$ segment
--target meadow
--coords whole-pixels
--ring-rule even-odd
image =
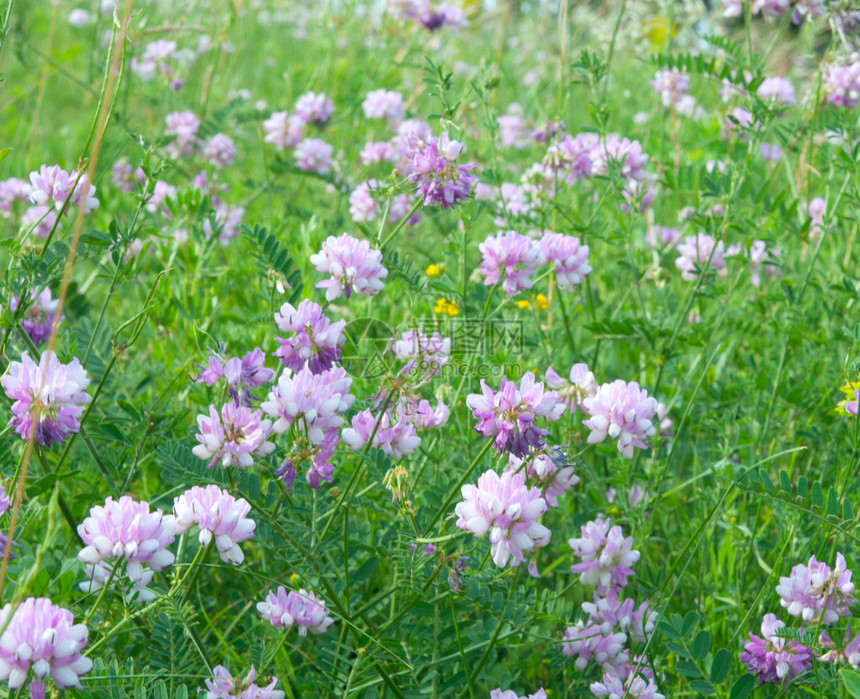
[[[860,697],[860,627],[853,624],[860,501],[860,279],[857,246],[860,181],[860,11],[852,0],[621,0],[610,2],[281,0],[0,0],[0,216],[0,635],[0,696],[291,699],[298,697],[556,699],[572,697]]]

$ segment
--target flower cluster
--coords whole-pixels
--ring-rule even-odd
[[[756,677],[759,683],[778,684],[788,682],[807,671],[811,667],[812,652],[806,647],[795,641],[774,634],[786,625],[771,612],[764,616],[761,626],[761,637],[749,632],[749,641],[744,643],[744,651],[740,655],[740,659]]]
[[[634,574],[631,566],[640,558],[640,553],[633,549],[633,537],[624,537],[620,526],[611,526],[611,521],[607,518],[599,517],[581,527],[582,538],[572,538],[568,541],[571,551],[583,561],[572,566],[572,572],[580,574],[580,581],[584,584],[597,587],[598,593],[605,594],[612,590],[619,590],[626,585],[628,577]]]
[[[682,272],[681,276],[683,280],[691,281],[696,279],[698,273],[709,268],[715,271],[720,278],[726,276],[727,270],[725,258],[738,253],[735,248],[726,249],[723,241],[717,241],[707,233],[699,233],[693,236],[687,236],[677,247],[678,257],[675,262],[675,266]]]
[[[490,691],[490,699],[547,699],[547,695],[543,687],[533,694],[520,696],[515,690],[502,690],[501,687]]]
[[[331,278],[318,282],[315,287],[326,289],[326,300],[332,301],[343,295],[348,298],[354,290],[366,296],[373,296],[379,293],[384,285],[382,280],[387,277],[388,271],[382,264],[382,252],[371,249],[368,241],[357,239],[345,233],[338,237],[328,236],[319,253],[311,254],[310,261],[315,269],[324,274],[330,274]]]
[[[13,415],[8,424],[26,441],[32,433],[36,444],[46,446],[63,442],[72,434],[80,430],[80,418],[91,398],[85,391],[90,382],[86,372],[76,357],[68,364],[62,364],[53,351],[47,350],[42,353],[38,365],[24,351],[20,362],[11,362],[8,373],[0,379],[0,384],[9,398],[14,401],[11,408]]]
[[[274,452],[274,444],[266,440],[272,430],[271,420],[263,419],[260,411],[229,401],[222,405],[220,414],[215,405],[210,405],[208,415],[198,415],[197,421],[200,432],[196,436],[198,443],[192,450],[193,454],[199,458],[209,460],[208,467],[212,468],[219,462],[225,467],[250,468],[254,462],[254,457],[264,457]]]
[[[53,604],[48,598],[30,598],[25,600],[13,610],[13,605],[7,603],[0,612],[0,626],[4,629],[0,638],[0,679],[7,680],[10,690],[21,690],[31,672],[33,677],[28,687],[32,699],[44,699],[46,691],[45,680],[49,675],[58,690],[81,686],[79,678],[90,671],[93,665],[92,661],[81,654],[87,641],[88,631],[84,624],[74,624],[73,612]]]
[[[284,587],[279,586],[277,592],[269,591],[265,601],[257,604],[257,609],[263,619],[271,623],[274,628],[281,628],[288,629],[292,626],[296,626],[301,637],[307,636],[308,631],[317,635],[324,633],[334,623],[334,619],[330,616],[326,608],[326,603],[318,598],[314,594],[303,589],[287,592]]]
[[[34,289],[30,295],[31,303],[26,309],[20,322],[22,327],[34,344],[38,345],[48,340],[54,323],[59,323],[62,319],[61,315],[58,319],[58,312],[59,300],[52,298],[51,289],[47,287],[39,292]],[[10,310],[16,313],[21,299],[15,295],[10,304]]]
[[[482,537],[489,532],[492,559],[498,567],[503,568],[510,562],[514,568],[525,560],[525,555],[549,543],[551,532],[538,521],[548,507],[539,489],[526,487],[525,473],[506,470],[500,477],[494,470],[489,470],[479,477],[476,485],[469,484],[462,486],[463,501],[456,506],[457,527]]]
[[[395,126],[403,120],[404,116],[404,104],[402,95],[400,93],[383,89],[378,89],[368,93],[362,104],[362,108],[367,119],[386,119],[389,125]]]
[[[212,671],[214,679],[206,679],[205,684],[207,689],[206,694],[206,699],[284,699],[286,693],[275,689],[278,682],[277,678],[272,677],[270,683],[264,687],[260,687],[254,684],[256,679],[256,672],[253,664],[245,678],[235,677],[224,667],[218,664]]]
[[[546,382],[547,386],[557,392],[558,401],[566,405],[571,415],[579,409],[584,411],[584,400],[595,395],[597,390],[594,375],[585,363],[577,363],[572,366],[569,373],[569,381],[560,377],[550,365],[546,372]]]
[[[827,96],[827,101],[836,106],[851,108],[856,107],[860,98],[860,54],[854,53],[845,64],[828,66],[823,75],[822,89]]]
[[[657,401],[635,382],[627,382],[619,379],[609,383],[604,383],[590,396],[585,397],[581,404],[583,411],[590,417],[582,423],[591,430],[587,440],[591,444],[603,442],[608,436],[613,439],[618,439],[617,446],[619,452],[627,459],[632,459],[634,447],[643,449],[647,448],[644,440],[653,437],[657,431],[653,419],[657,411]]]
[[[115,501],[110,495],[103,506],[92,506],[89,516],[78,527],[78,533],[85,546],[78,554],[78,560],[89,565],[95,565],[104,560],[126,558],[128,577],[135,582],[142,582],[147,568],[158,572],[174,563],[174,554],[166,549],[175,541],[175,529],[170,517],[164,517],[160,509],[151,512],[147,501],[137,502],[129,496],[124,496]]]
[[[285,333],[293,333],[289,338],[274,338],[280,345],[274,353],[281,363],[296,372],[306,367],[315,375],[330,368],[341,359],[341,348],[347,339],[344,333],[345,321],[341,320],[333,323],[324,315],[322,307],[310,300],[304,298],[297,308],[288,303],[284,303],[274,317],[279,330]]]
[[[477,421],[476,430],[485,437],[493,438],[495,451],[500,454],[506,451],[523,458],[532,447],[539,448],[544,445],[547,430],[535,426],[535,418],[542,417],[549,421],[558,421],[565,409],[564,403],[559,402],[555,391],[544,391],[544,384],[536,381],[534,372],[526,372],[523,376],[519,387],[513,382],[502,376],[500,390],[494,391],[481,379],[482,394],[470,394],[467,398],[467,403]]]
[[[799,564],[794,566],[789,577],[781,577],[776,589],[781,604],[791,616],[800,617],[806,623],[821,621],[824,625],[832,625],[842,617],[851,616],[850,607],[857,601],[853,595],[855,587],[851,579],[852,575],[841,552],[836,554],[836,566],[832,569],[813,555],[810,559],[808,565]]]
[[[558,507],[558,497],[580,482],[580,478],[576,475],[574,467],[567,462],[567,457],[564,449],[556,446],[537,450],[533,450],[523,459],[509,452],[508,457],[509,469],[516,473],[524,468],[527,477],[537,483],[542,490],[542,495],[550,508]]]
[[[463,143],[449,139],[448,133],[444,132],[439,138],[430,136],[425,139],[414,138],[412,158],[408,165],[407,179],[418,186],[418,190],[423,199],[424,206],[439,205],[445,210],[469,199],[473,187],[479,179],[469,172],[478,164],[474,162],[463,164],[456,163],[464,149]]]
[[[388,7],[395,17],[402,21],[413,21],[430,31],[446,27],[456,30],[469,25],[462,9],[453,4],[445,2],[436,4],[428,0],[389,0]]]
[[[274,380],[275,372],[265,367],[265,354],[259,347],[246,353],[242,358],[234,357],[225,360],[221,357],[214,355],[209,358],[207,367],[192,380],[196,382],[201,382],[208,386],[213,386],[222,379],[226,382],[228,394],[234,401],[244,406],[250,406],[252,397],[251,389],[260,387]]]
[[[195,486],[174,499],[173,514],[171,520],[177,534],[182,534],[196,524],[199,529],[199,541],[202,546],[208,546],[213,537],[222,560],[233,565],[239,565],[244,559],[244,555],[238,544],[253,537],[256,526],[255,521],[247,517],[251,507],[245,499],[236,500],[233,496],[214,485],[210,485],[205,488]]]
[[[669,70],[660,70],[655,73],[654,78],[650,84],[660,96],[662,105],[668,108],[675,106],[677,107],[688,94],[690,89],[690,79],[689,74],[681,70],[676,67]]]
[[[26,185],[26,193],[30,201],[37,206],[52,206],[58,211],[68,212],[68,206],[64,209],[67,199],[71,205],[84,209],[84,213],[89,213],[99,207],[99,201],[95,197],[96,187],[90,183],[87,174],[76,171],[67,172],[58,165],[50,166],[42,165],[38,171],[31,172],[29,176],[29,185]]]

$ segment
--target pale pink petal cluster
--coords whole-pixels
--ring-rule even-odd
[[[270,590],[265,601],[257,604],[257,610],[265,620],[271,623],[273,627],[287,629],[295,625],[300,636],[305,637],[309,631],[313,634],[322,634],[334,623],[334,619],[330,616],[326,608],[326,603],[318,598],[314,594],[303,589],[287,592],[284,587],[279,586],[276,593]]]
[[[632,565],[639,560],[640,552],[633,549],[633,537],[623,537],[621,526],[612,526],[609,518],[599,517],[581,527],[581,538],[572,538],[567,542],[575,555],[583,560],[579,563],[574,564],[571,569],[574,573],[580,573],[580,581],[584,584],[597,587],[598,593],[605,594],[610,590],[618,590],[626,585],[628,576],[633,575]]]
[[[489,287],[501,282],[503,290],[511,298],[520,291],[532,288],[531,276],[545,261],[544,253],[538,241],[512,230],[508,230],[489,237],[478,246],[482,256],[480,274],[484,276],[484,284]]]
[[[198,427],[200,431],[196,436],[198,443],[192,450],[192,454],[207,461],[210,469],[219,463],[225,467],[250,468],[254,463],[255,457],[262,458],[274,452],[274,444],[267,439],[272,430],[272,421],[263,418],[260,410],[253,410],[249,407],[239,405],[232,401],[227,401],[221,407],[220,414],[215,405],[210,405],[208,415],[199,414],[197,418]]]
[[[633,458],[634,447],[642,449],[648,448],[645,441],[654,436],[657,429],[653,421],[657,411],[657,401],[635,382],[626,382],[620,379],[610,383],[603,383],[593,395],[582,399],[581,408],[590,417],[582,423],[591,430],[587,440],[589,444],[601,443],[608,437],[617,440],[618,451],[627,459]]]
[[[348,298],[353,291],[368,296],[374,296],[380,292],[384,286],[383,280],[387,277],[388,271],[382,264],[382,254],[379,250],[371,249],[368,241],[355,238],[344,232],[340,237],[329,236],[323,244],[320,252],[310,255],[310,262],[318,272],[331,275],[331,278],[318,282],[315,287],[326,289],[326,299],[332,301],[343,295]]]

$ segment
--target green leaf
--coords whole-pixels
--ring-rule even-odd
[[[812,488],[812,495],[811,499],[813,505],[822,509],[824,508],[824,496],[822,487],[820,482],[814,482]]]
[[[793,492],[790,479],[786,471],[780,469],[779,476],[779,481],[780,487],[784,492],[791,493]]]
[[[839,512],[838,505],[838,495],[835,489],[831,486],[828,491],[827,502],[826,514],[831,515],[838,517]]]
[[[711,633],[706,630],[701,630],[696,636],[691,646],[692,654],[695,659],[700,661],[704,659],[710,650],[711,642]]]
[[[380,558],[374,555],[364,562],[354,574],[350,578],[350,584],[353,588],[357,587],[367,580],[379,566]]]
[[[700,621],[700,617],[698,613],[694,611],[690,611],[684,618],[681,632],[684,637],[690,636]]]
[[[728,649],[724,648],[718,651],[715,655],[711,666],[710,675],[711,682],[716,683],[720,683],[724,681],[731,667],[734,656]]]
[[[846,689],[852,697],[860,698],[860,672],[846,668],[843,668],[840,672],[841,678]]]
[[[746,673],[735,682],[730,693],[729,699],[746,699],[752,692],[756,685],[755,676],[749,673]]]
[[[167,687],[163,680],[160,679],[156,681],[154,686],[152,695],[154,699],[168,699]]]
[[[843,502],[843,511],[842,518],[849,521],[854,519],[853,507],[852,506],[850,500],[846,498]]]
[[[704,695],[712,695],[717,693],[716,688],[709,682],[702,680],[694,680],[690,682],[690,686],[697,694]]]
[[[678,673],[685,677],[692,678],[701,678],[702,674],[698,667],[694,663],[687,661],[677,661],[675,667]]]

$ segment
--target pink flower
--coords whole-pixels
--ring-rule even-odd
[[[559,402],[567,406],[572,414],[578,409],[583,409],[583,402],[585,398],[593,396],[596,392],[594,375],[585,363],[577,363],[571,367],[568,381],[559,376],[551,366],[546,370],[546,385],[557,392]]]
[[[631,141],[616,134],[609,134],[599,146],[592,151],[593,174],[608,175],[610,162],[615,163],[619,166],[621,176],[626,179],[645,180],[648,176],[644,169],[649,159],[648,155],[643,152],[641,144],[637,140]]]
[[[217,133],[207,140],[203,148],[203,157],[207,159],[212,166],[219,168],[228,166],[233,164],[237,155],[235,145],[232,139],[224,133]]]
[[[589,687],[594,697],[607,697],[611,699],[626,697],[633,699],[664,699],[664,695],[658,692],[658,688],[652,679],[643,677],[638,674],[629,674],[625,680],[609,673],[603,675],[602,682],[593,682]]]
[[[79,677],[92,670],[92,661],[82,654],[89,633],[85,624],[75,624],[72,612],[55,605],[48,598],[31,598],[25,600],[13,611],[11,604],[6,604],[0,612],[0,627],[4,628],[0,641],[0,679],[8,680],[9,690],[21,690],[31,671],[33,678],[28,687],[32,699],[45,697],[45,678],[49,675],[58,689],[81,687]]]
[[[334,151],[332,146],[320,139],[312,138],[306,138],[299,142],[294,151],[293,155],[296,161],[297,167],[301,170],[314,172],[321,175],[326,175],[331,172],[333,164],[332,155]]]
[[[610,590],[618,590],[626,585],[627,579],[633,572],[630,566],[639,560],[640,552],[633,550],[633,537],[623,537],[621,526],[612,526],[608,518],[599,517],[581,527],[582,538],[570,538],[568,543],[575,556],[582,558],[582,562],[575,564],[571,567],[572,572],[580,574],[580,580],[583,584],[596,586],[599,594],[604,595]]]
[[[330,368],[341,359],[341,348],[347,339],[344,333],[345,321],[341,320],[333,323],[324,315],[322,307],[310,300],[304,298],[297,308],[285,302],[274,316],[277,326],[283,333],[295,333],[290,338],[274,338],[281,345],[274,353],[281,363],[298,372],[306,366],[315,375]]]
[[[305,121],[297,115],[290,116],[286,111],[274,112],[268,119],[263,121],[262,126],[264,133],[264,142],[273,144],[279,152],[287,148],[295,148],[303,138],[305,125]]]
[[[722,241],[715,241],[713,237],[705,233],[699,233],[694,236],[688,236],[677,247],[678,257],[675,262],[675,266],[682,271],[681,278],[688,281],[694,281],[698,272],[709,267],[715,271],[720,278],[726,276],[727,272],[725,257],[730,256],[731,251],[727,251]]]
[[[265,367],[265,355],[260,348],[255,348],[244,355],[241,359],[237,357],[232,357],[224,361],[218,356],[211,356],[208,361],[208,366],[192,380],[212,386],[222,379],[226,381],[228,393],[234,401],[242,405],[250,406],[252,397],[250,389],[260,387],[274,380],[275,372]],[[202,369],[201,365],[195,365]]]
[[[310,262],[318,272],[331,274],[331,278],[317,283],[316,288],[326,288],[326,299],[331,301],[343,295],[348,298],[354,290],[369,297],[379,293],[384,285],[382,280],[387,277],[388,271],[381,263],[382,255],[380,251],[371,249],[368,241],[357,239],[344,232],[340,237],[329,236],[324,243],[320,252],[310,256]]]
[[[27,208],[21,216],[21,228],[28,231],[32,228],[34,235],[39,238],[46,238],[55,225],[57,220],[58,214],[55,208],[45,205],[38,205]]]
[[[144,564],[155,571],[160,571],[174,563],[174,555],[166,549],[175,541],[173,522],[168,518],[164,518],[160,509],[151,512],[148,502],[136,502],[129,496],[123,496],[115,502],[111,496],[107,498],[104,506],[92,506],[89,515],[78,528],[78,533],[85,546],[78,554],[78,559],[85,564],[94,565],[106,559],[126,558],[128,578],[139,583],[145,574]]]
[[[369,119],[380,118],[384,118],[391,124],[396,124],[402,121],[404,114],[404,105],[402,96],[400,93],[383,89],[378,89],[368,93],[362,105],[365,116]]]
[[[311,592],[301,589],[297,592],[293,591],[287,592],[284,587],[279,586],[276,593],[269,590],[266,601],[257,604],[257,609],[263,618],[271,623],[273,627],[289,629],[293,625],[297,626],[299,635],[304,638],[309,631],[314,634],[323,634],[334,622],[326,609],[326,603],[318,598]]]
[[[592,271],[592,267],[588,264],[589,247],[581,244],[577,237],[546,231],[540,239],[540,247],[544,258],[554,266],[558,287],[562,290],[573,290]]]
[[[244,559],[244,555],[238,544],[253,537],[256,524],[253,520],[247,517],[251,507],[245,499],[236,500],[233,496],[214,485],[210,485],[205,488],[195,486],[174,499],[173,515],[172,520],[177,534],[182,534],[196,524],[199,529],[199,541],[202,546],[207,546],[214,536],[217,549],[225,562],[238,566]]]
[[[757,91],[757,95],[764,101],[772,101],[779,105],[786,106],[793,106],[797,103],[795,95],[795,90],[793,86],[787,79],[780,77],[769,77],[762,82]]]
[[[200,432],[195,436],[199,444],[192,449],[192,453],[199,458],[209,460],[208,467],[212,468],[219,462],[225,467],[250,468],[254,462],[254,457],[264,457],[274,452],[274,444],[266,440],[273,428],[270,420],[262,418],[260,411],[228,401],[222,405],[220,415],[214,405],[209,406],[209,415],[198,415],[197,420]]]
[[[485,437],[494,438],[494,446],[498,454],[507,451],[519,457],[525,456],[531,447],[539,448],[543,446],[545,436],[549,432],[534,425],[536,417],[543,417],[550,421],[559,420],[566,406],[557,400],[557,394],[552,391],[544,391],[544,384],[536,382],[534,372],[526,372],[521,379],[520,388],[503,376],[499,392],[495,392],[487,386],[485,380],[481,380],[482,394],[470,394],[467,398],[467,403],[477,421],[476,430]]]
[[[643,449],[647,448],[644,440],[651,438],[656,434],[656,428],[652,422],[657,410],[657,401],[651,397],[635,382],[628,383],[620,379],[613,382],[601,385],[594,395],[586,398],[582,401],[582,408],[590,417],[582,423],[591,430],[587,440],[589,444],[601,443],[607,436],[618,439],[618,451],[627,459],[632,459],[634,446]]]
[[[157,180],[153,188],[152,193],[146,203],[145,207],[148,212],[155,214],[161,211],[163,215],[170,216],[170,212],[165,203],[168,198],[176,199],[177,193],[177,188],[162,180]]]
[[[341,427],[345,421],[341,416],[352,404],[354,397],[350,392],[351,380],[343,368],[332,368],[315,375],[308,368],[295,372],[285,369],[261,406],[262,411],[275,420],[272,426],[273,433],[282,434],[298,422],[300,432],[306,434],[312,444],[322,444],[327,431]]]
[[[29,439],[30,433],[34,431],[36,444],[47,446],[63,442],[73,433],[77,433],[80,428],[79,420],[91,398],[85,391],[91,381],[77,358],[73,358],[69,364],[61,364],[54,351],[45,350],[41,355],[38,366],[25,351],[20,362],[11,362],[8,373],[0,379],[0,384],[9,398],[14,401],[12,408],[13,415],[8,424],[25,440]]]
[[[378,218],[380,211],[380,207],[372,192],[380,187],[380,183],[376,180],[372,179],[358,184],[349,197],[350,213],[353,220],[357,223],[371,222]]]
[[[835,624],[841,617],[851,617],[850,607],[857,602],[853,595],[855,587],[851,579],[852,573],[847,567],[846,562],[841,553],[837,553],[835,569],[831,570],[829,566],[812,556],[807,565],[798,564],[793,567],[789,577],[781,577],[775,592],[780,595],[780,603],[791,616],[800,617],[805,623],[821,621],[824,625]]]
[[[660,70],[656,72],[654,78],[650,84],[657,91],[661,98],[662,105],[667,108],[671,107],[679,102],[681,98],[688,94],[690,87],[690,79],[688,74],[684,71],[679,70],[677,67],[670,70]]]
[[[418,192],[422,196],[424,206],[438,205],[445,210],[469,199],[473,188],[479,179],[469,171],[477,165],[475,161],[461,165],[456,162],[464,150],[463,144],[449,139],[447,132],[443,132],[439,139],[431,136],[424,139],[413,136],[412,155],[408,167],[407,179],[418,186]]]
[[[573,466],[568,465],[566,456],[563,449],[556,447],[542,450],[533,450],[522,459],[511,453],[508,454],[509,470],[517,472],[524,468],[528,478],[533,479],[539,483],[543,489],[543,496],[550,508],[558,507],[558,496],[563,494],[580,482]]]
[[[305,123],[316,122],[320,124],[326,123],[334,113],[335,109],[331,100],[321,93],[308,92],[301,96],[297,101],[295,107],[295,112]]]
[[[592,661],[610,674],[615,675],[629,662],[629,652],[625,647],[627,637],[625,633],[609,629],[605,633],[600,624],[588,622],[581,619],[565,630],[561,651],[564,656],[576,656],[575,666],[580,671],[585,670]]]
[[[482,256],[482,264],[479,271],[485,278],[483,283],[487,286],[492,286],[500,282],[506,294],[511,298],[520,291],[530,289],[532,285],[531,276],[545,261],[539,242],[512,230],[498,233],[494,236],[490,236],[478,246]]]
[[[398,156],[397,151],[391,143],[384,141],[378,142],[367,142],[359,153],[359,160],[364,166],[385,162],[393,163],[397,161]]]
[[[183,156],[187,157],[192,155],[197,144],[197,132],[200,126],[200,120],[191,110],[179,112],[174,112],[167,115],[165,119],[165,135],[175,137],[175,141],[169,146],[170,154],[174,157]]]
[[[343,430],[343,439],[350,448],[357,450],[365,446],[376,428],[376,432],[373,436],[372,446],[379,449],[389,456],[396,459],[402,458],[412,453],[420,446],[421,438],[417,436],[414,426],[411,421],[402,416],[398,418],[392,418],[389,412],[383,413],[380,418],[375,417],[369,408],[356,414],[352,419],[352,426]],[[378,419],[379,426],[375,428]]]
[[[274,689],[278,682],[277,678],[272,677],[270,683],[264,687],[260,687],[254,684],[256,677],[256,672],[253,664],[245,678],[234,678],[228,670],[219,664],[212,670],[214,679],[206,679],[205,683],[207,688],[206,699],[284,699],[286,693]]]
[[[860,54],[854,52],[844,65],[830,65],[824,71],[822,88],[827,97],[827,101],[834,105],[854,109],[860,100]]]
[[[27,181],[17,177],[13,177],[0,181],[0,211],[7,212],[10,210],[13,203],[18,200],[23,201],[29,199],[29,185]]]
[[[750,245],[749,254],[750,261],[751,281],[754,287],[758,288],[761,284],[762,271],[766,277],[781,276],[782,270],[777,266],[768,261],[779,258],[781,249],[777,248],[768,251],[765,241],[757,240]]]
[[[749,633],[749,641],[744,643],[744,651],[740,655],[740,660],[745,663],[751,672],[756,675],[759,683],[779,684],[788,682],[807,671],[811,667],[812,652],[804,646],[794,641],[774,635],[775,632],[785,626],[784,622],[778,620],[774,614],[769,613],[764,616],[761,627],[762,637]]]
[[[456,506],[455,511],[458,517],[456,524],[458,528],[469,531],[480,538],[489,531],[493,561],[500,568],[505,567],[510,559],[513,568],[525,560],[524,554],[549,544],[551,531],[537,521],[547,509],[547,504],[537,488],[527,488],[525,484],[525,474],[507,470],[500,476],[491,469],[479,478],[476,486],[468,484],[462,487],[463,501]]]
[[[807,211],[810,217],[811,222],[809,228],[809,237],[811,241],[815,241],[823,234],[824,230],[823,224],[826,211],[826,203],[824,199],[820,197],[816,197],[810,201],[807,207]]]
[[[34,289],[31,293],[31,304],[26,310],[21,320],[21,325],[34,344],[38,345],[48,340],[54,323],[59,322],[63,317],[57,318],[59,300],[53,299],[51,293],[50,288],[46,287],[39,293]],[[20,299],[16,294],[10,304],[10,310],[16,312]]]
[[[531,133],[532,125],[523,118],[521,105],[515,103],[508,106],[507,114],[497,117],[497,121],[499,126],[499,138],[504,146],[520,149],[528,148],[532,142]]]

